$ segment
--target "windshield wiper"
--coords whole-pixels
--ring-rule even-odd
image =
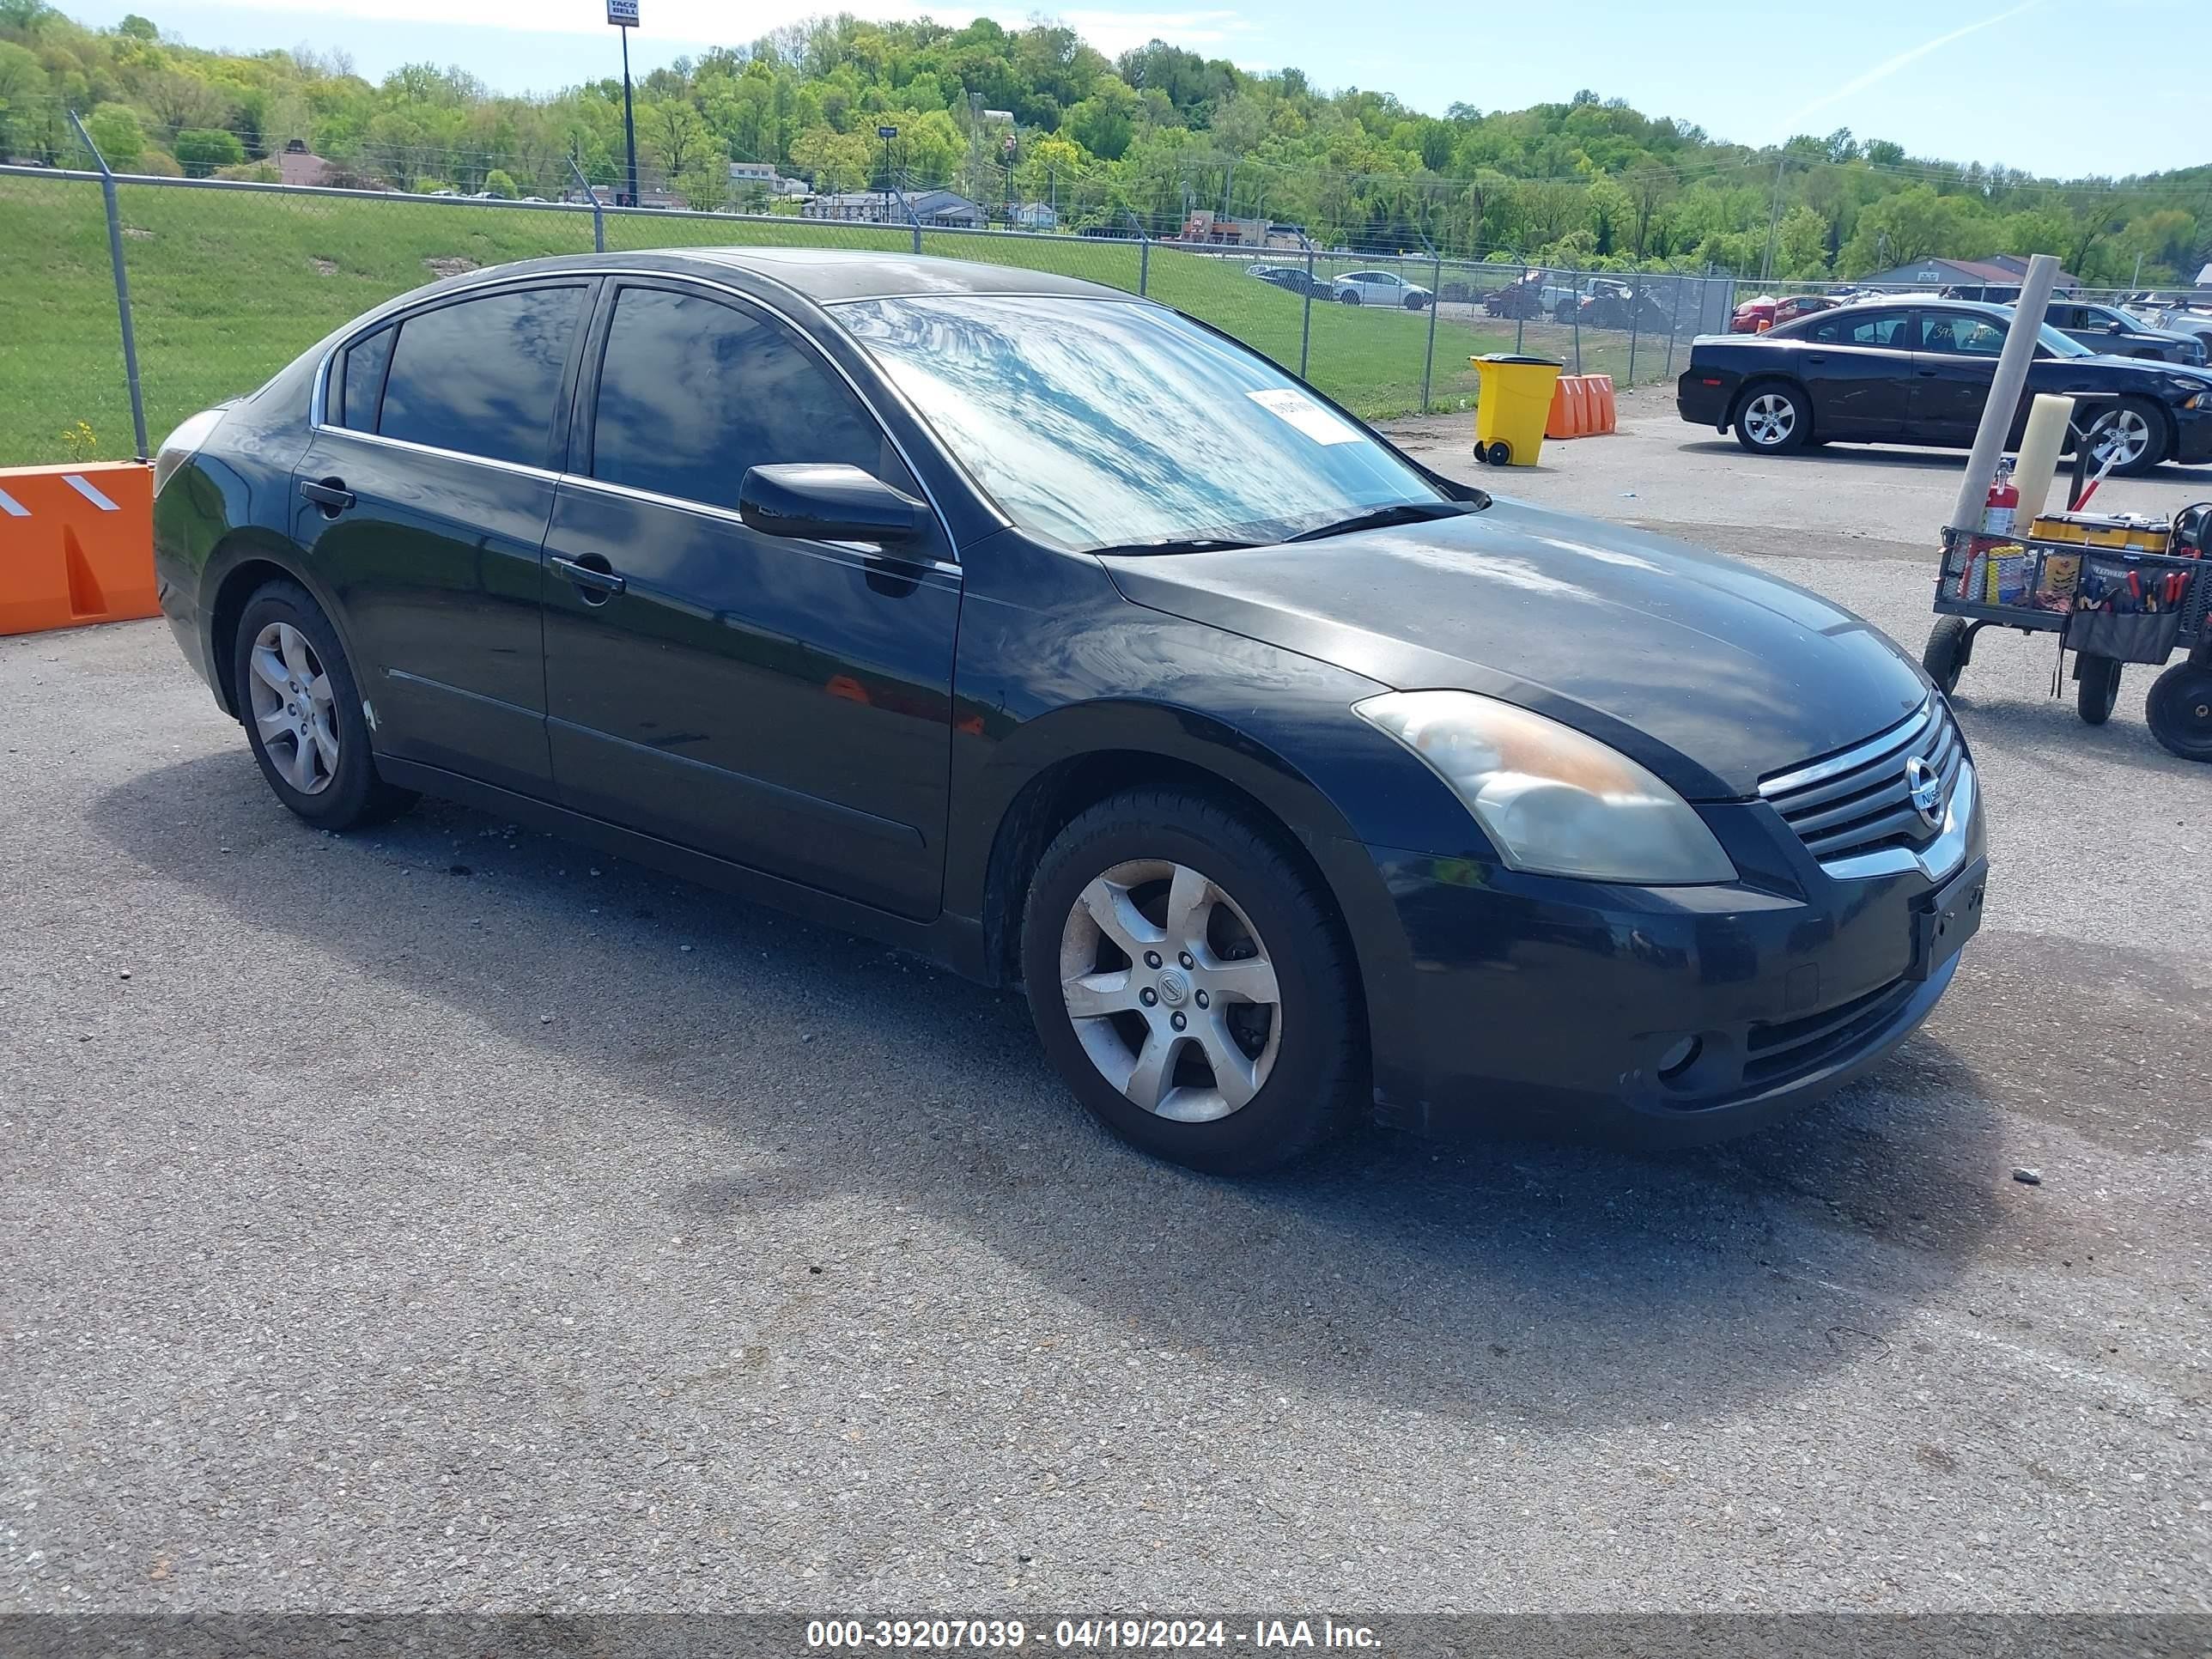
[[[1472,503],[1433,501],[1395,503],[1370,509],[1299,533],[1287,538],[1289,542],[1306,542],[1356,532],[1462,515],[1474,509]]]
[[[1243,539],[1200,536],[1170,538],[1152,542],[1123,544],[1093,548],[1086,550],[1099,556],[1161,554],[1173,554],[1243,550],[1267,544]]]

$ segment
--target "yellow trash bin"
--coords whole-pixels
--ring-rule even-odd
[[[1555,387],[1564,364],[1553,360],[1505,353],[1470,357],[1479,377],[1475,457],[1491,465],[1532,466],[1537,465]]]

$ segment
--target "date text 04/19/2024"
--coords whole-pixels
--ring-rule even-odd
[[[1255,1618],[1247,1626],[1233,1626],[1223,1619],[1092,1615],[1054,1620],[1049,1626],[1054,1647],[1066,1650],[1171,1650],[1213,1648],[1378,1650],[1382,1644],[1373,1627],[1322,1618]],[[1032,1636],[1042,1639],[1046,1621],[945,1618],[869,1620],[848,1618],[809,1620],[805,1632],[806,1646],[814,1650],[1023,1649]]]

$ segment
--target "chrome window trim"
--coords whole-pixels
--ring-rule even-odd
[[[771,301],[733,286],[690,272],[594,266],[568,271],[543,272],[483,283],[456,293],[442,294],[420,306],[381,314],[372,323],[344,336],[325,352],[317,369],[311,397],[310,423],[313,433],[341,432],[432,453],[599,486],[600,481],[507,463],[325,424],[327,378],[337,356],[383,326],[398,325],[421,312],[517,288],[570,285],[599,277],[626,277],[673,283],[709,290],[759,308],[787,326],[840,376],[880,429],[928,502],[945,544],[957,557],[959,544],[951,533],[948,518],[924,473],[873,400],[847,368],[821,346],[800,321]],[[1013,523],[987,494],[978,493],[990,513],[1006,527]],[[637,491],[642,498],[717,511],[707,505]],[[908,416],[926,431],[930,425],[894,387]],[[570,410],[572,420],[580,399],[572,391]]]
[[[568,472],[554,475],[557,483],[564,486],[678,510],[743,527],[742,514],[730,508]],[[802,550],[817,547],[855,550],[868,556],[879,556],[902,562],[919,571],[941,573],[959,578],[964,574],[959,564],[934,558],[908,559],[878,544],[843,541],[817,541],[795,538],[770,538],[792,541]]]
[[[558,483],[564,475],[546,468],[431,446],[410,440],[392,439],[379,434],[364,433],[349,428],[321,426],[315,428],[319,433],[349,440],[505,471],[550,483]]]
[[[1925,848],[1887,848],[1824,863],[1820,866],[1830,878],[1848,880],[1907,873],[1916,869],[1933,882],[1946,879],[1963,863],[1970,826],[1978,808],[1978,783],[1972,763],[1963,760],[1946,810],[1945,822],[1940,833]]]
[[[1915,710],[1875,737],[1832,757],[1761,781],[1758,787],[1758,793],[1765,799],[1788,793],[1871,763],[1889,750],[1900,746],[1933,719],[1933,701],[1925,697]]]

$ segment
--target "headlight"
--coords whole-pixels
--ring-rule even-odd
[[[2187,400],[2193,403],[2196,398],[2212,391],[2212,384],[2200,379],[2179,376],[2169,376],[2169,386],[2174,392],[2195,395]]]
[[[197,453],[218,426],[228,405],[197,412],[181,423],[161,442],[154,462],[153,489],[156,495],[178,467]]]
[[[1451,787],[1473,814],[1510,867],[1524,872],[1644,885],[1713,884],[1735,880],[1735,866],[1698,816],[1667,785],[1631,758],[1568,726],[1507,703],[1461,690],[1392,692],[1353,705],[1357,713],[1406,745]]]

